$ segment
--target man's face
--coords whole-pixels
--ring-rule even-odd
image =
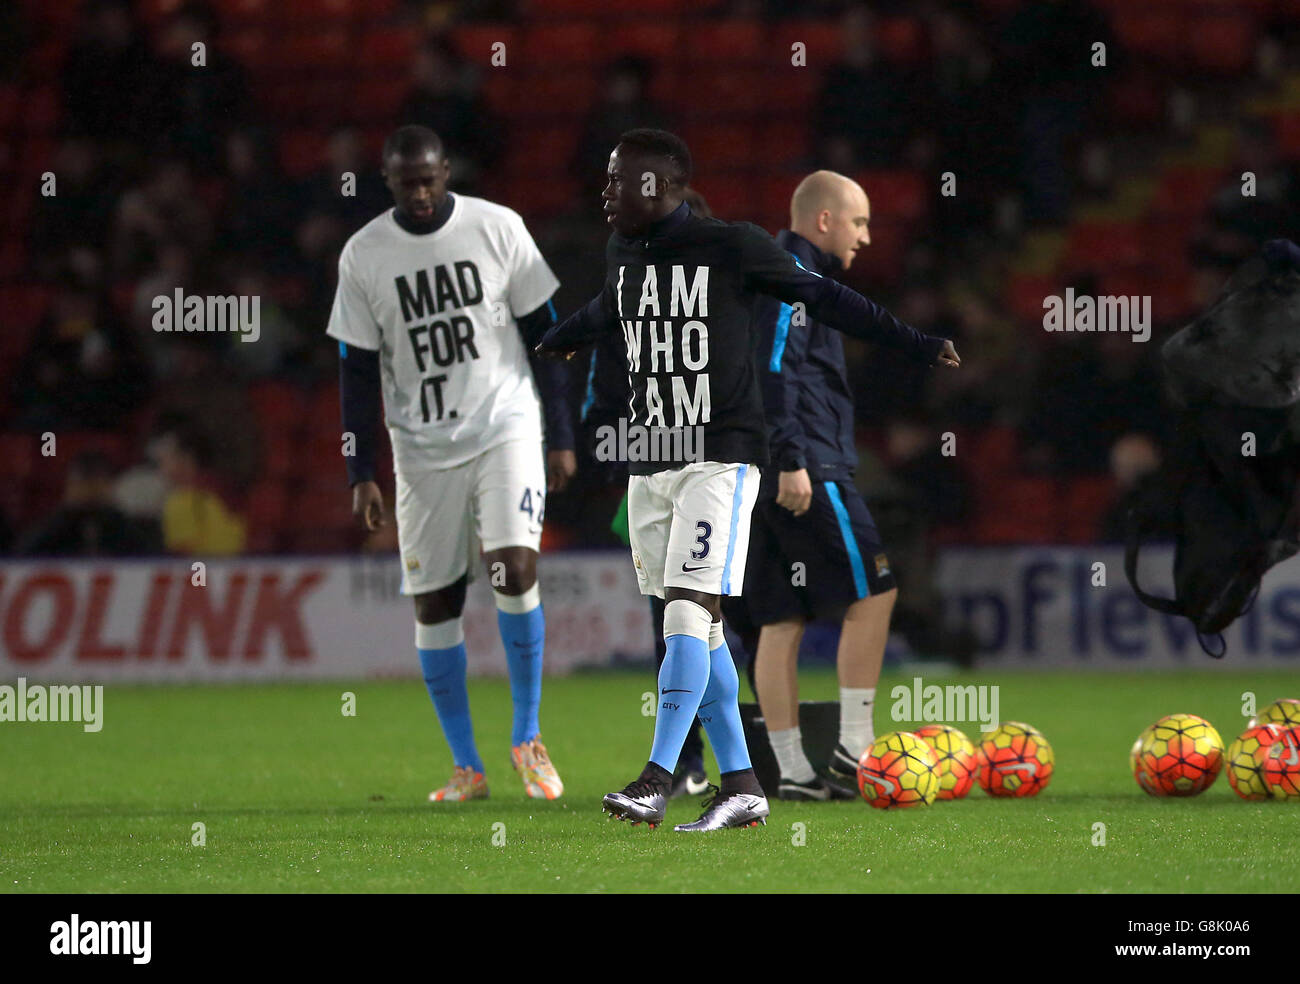
[[[622,235],[632,237],[639,235],[659,216],[658,204],[667,188],[663,173],[642,155],[634,150],[625,150],[621,145],[611,154],[607,170],[607,184],[602,194],[606,222]]]
[[[407,158],[394,155],[386,161],[384,175],[387,186],[392,194],[399,213],[417,223],[431,223],[436,211],[445,201],[449,176],[449,162],[440,155],[428,150],[425,154]]]
[[[850,268],[857,251],[870,243],[869,223],[870,219],[870,203],[864,192],[857,185],[847,188],[839,203],[838,208],[830,211],[826,250],[840,259],[845,269]]]

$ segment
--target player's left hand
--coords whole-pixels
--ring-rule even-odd
[[[961,366],[961,361],[951,340],[944,340],[943,346],[935,364],[956,367]]]
[[[576,453],[572,450],[550,450],[547,455],[548,491],[552,493],[562,491],[576,473],[577,469]]]

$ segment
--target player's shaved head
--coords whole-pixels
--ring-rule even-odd
[[[791,201],[791,221],[796,225],[815,220],[818,214],[824,210],[836,211],[852,206],[857,195],[865,198],[865,194],[855,181],[839,173],[827,170],[818,170],[806,176],[795,189]]]
[[[869,243],[870,204],[866,193],[857,182],[839,173],[827,170],[818,170],[806,176],[795,189],[791,201],[791,230],[807,239],[820,249],[839,258],[845,268],[851,265],[857,250]]]
[[[410,160],[422,158],[430,154],[436,158],[441,158],[444,153],[443,142],[436,132],[429,128],[419,125],[407,125],[399,128],[389,135],[383,146],[382,157],[386,167],[392,159]]]

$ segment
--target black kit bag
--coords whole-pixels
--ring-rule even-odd
[[[1167,341],[1161,351],[1167,394],[1178,415],[1174,443],[1165,476],[1173,490],[1175,541],[1173,599],[1151,595],[1138,584],[1137,563],[1142,540],[1168,502],[1139,502],[1129,511],[1125,563],[1127,578],[1141,601],[1155,610],[1187,617],[1195,626],[1202,649],[1218,658],[1227,651],[1221,632],[1250,608],[1266,570],[1300,551],[1300,249],[1288,241],[1274,241],[1238,270],[1213,306]]]

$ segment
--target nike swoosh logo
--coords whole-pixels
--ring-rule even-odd
[[[1283,764],[1289,767],[1293,767],[1300,763],[1300,751],[1294,743],[1293,739],[1288,735],[1282,742],[1289,752],[1289,756],[1283,757],[1282,748],[1275,745],[1271,753],[1273,757],[1281,760]]]
[[[1029,762],[1024,763],[1001,765],[997,767],[998,771],[1004,774],[1011,771],[1022,771],[1031,777],[1036,775],[1037,767],[1035,763]]]
[[[710,785],[707,780],[697,781],[688,777],[686,783],[686,791],[687,795],[700,795],[707,791]]]
[[[895,784],[891,781],[885,778],[872,775],[866,776],[866,779],[882,789],[883,792],[888,795],[892,795],[896,790]]]
[[[677,692],[688,693],[693,692],[685,689],[661,689],[661,695],[671,693]]]
[[[682,573],[692,573],[708,569],[709,565],[704,565],[697,567],[689,567],[684,563],[682,566]]]

